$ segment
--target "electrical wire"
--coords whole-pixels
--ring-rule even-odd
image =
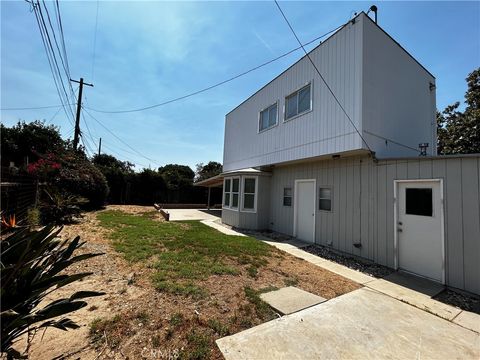
[[[179,101],[207,91],[239,78],[261,68],[266,66],[287,56],[301,49],[301,47],[299,46],[274,58],[227,79],[202,89],[167,101],[142,108],[128,110],[110,111],[99,110],[88,106],[83,106],[83,107],[95,112],[104,113],[115,113],[134,112],[141,111],[169,104],[173,102]],[[344,26],[346,24],[343,24],[315,38],[304,44],[305,47],[335,32]],[[32,110],[48,108],[62,107],[61,103],[60,105],[55,105],[39,107],[11,108],[1,108],[0,110]],[[69,105],[76,105],[74,103]]]
[[[360,137],[367,147],[370,152],[373,153],[369,145],[364,138],[352,120],[339,100],[329,85],[324,78],[306,50],[304,46],[298,37],[296,33],[280,6],[277,0],[274,1],[277,7],[294,36],[312,65],[331,94],[345,115]]]
[[[113,136],[119,141],[121,142],[136,153],[138,155],[142,157],[159,166],[161,166],[161,164],[150,158],[141,153],[126,142],[122,139],[120,138],[112,131],[101,122],[97,119],[82,105],[82,109],[95,121],[99,124]]]

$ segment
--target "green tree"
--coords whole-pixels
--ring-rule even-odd
[[[107,180],[110,191],[108,198],[108,203],[121,204],[126,202],[126,194],[130,178],[133,176],[134,172],[132,163],[125,161],[118,160],[118,159],[111,155],[105,154],[98,154],[93,157],[92,162],[103,174]]]
[[[195,174],[191,168],[185,165],[173,164],[168,164],[158,169],[158,173],[162,176],[169,190],[180,190],[192,186]]]
[[[438,154],[459,154],[480,153],[480,68],[471,72],[466,79],[468,88],[465,97],[466,108],[463,112],[459,109],[460,101],[446,107],[442,112],[437,112],[437,132],[438,138],[437,142]]]
[[[217,175],[221,173],[222,171],[222,164],[219,163],[214,161],[210,161],[209,163],[205,165],[202,163],[197,164],[196,167],[195,181],[201,181]]]

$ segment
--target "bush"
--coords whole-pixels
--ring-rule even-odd
[[[89,291],[77,291],[69,297],[49,302],[46,306],[38,307],[41,302],[54,291],[66,285],[82,279],[91,274],[86,272],[69,275],[60,273],[70,265],[101,254],[94,254],[90,253],[73,256],[74,251],[83,245],[78,237],[71,241],[61,240],[57,237],[61,229],[57,230],[51,225],[40,230],[32,230],[26,229],[16,230],[11,236],[1,241],[1,297],[0,301],[1,319],[1,352],[7,354],[7,358],[18,358],[22,355],[12,347],[13,343],[24,334],[34,335],[40,328],[54,327],[63,330],[79,328],[77,324],[70,319],[62,316],[88,305],[81,299],[104,294],[99,292]]]

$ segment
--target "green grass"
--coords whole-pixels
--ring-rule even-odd
[[[115,249],[124,255],[127,260],[133,262],[145,261],[155,270],[152,280],[158,290],[195,297],[201,297],[205,295],[205,291],[196,283],[213,275],[240,275],[239,265],[249,265],[248,272],[254,278],[257,273],[257,269],[267,263],[266,258],[271,252],[271,247],[251,237],[235,236],[226,235],[197,221],[175,222],[163,222],[155,221],[152,217],[152,213],[145,213],[137,215],[129,214],[119,211],[108,210],[99,213],[97,217],[102,226],[112,230],[110,235]]]

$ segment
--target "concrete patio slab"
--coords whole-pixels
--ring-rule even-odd
[[[263,324],[231,336],[217,340],[217,344],[227,360],[248,359],[375,359],[478,359],[480,355],[480,335],[476,333],[385,295],[367,288],[362,288],[301,311]]]
[[[480,315],[475,313],[466,311],[462,311],[458,316],[453,319],[453,322],[461,326],[474,331],[478,333],[480,333]]]
[[[430,298],[444,289],[443,285],[438,284],[424,279],[401,273],[394,273],[384,278],[367,283],[365,286],[426,311],[448,320],[453,320],[462,310]]]
[[[165,209],[170,215],[170,221],[175,221],[198,220],[215,220],[219,218],[218,213],[221,217],[221,210],[194,209]]]
[[[293,313],[324,302],[326,299],[298,288],[292,286],[261,294],[260,298],[276,310],[283,315]]]

